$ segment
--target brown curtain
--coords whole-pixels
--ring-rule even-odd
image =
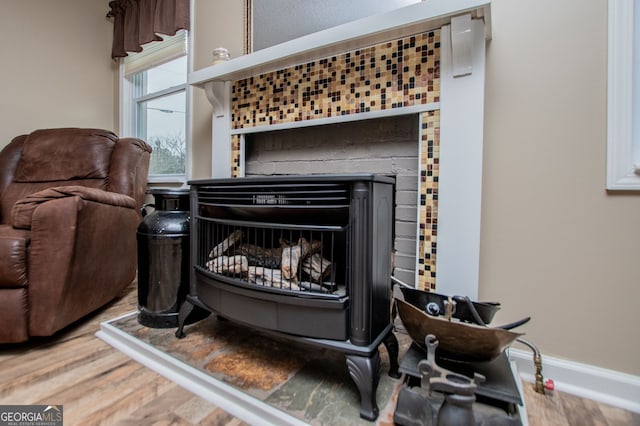
[[[110,10],[107,16],[113,18],[114,22],[112,53],[112,58],[125,57],[130,52],[142,52],[142,45],[150,42],[163,40],[160,35],[174,35],[180,29],[189,29],[189,0],[114,0],[109,2]]]

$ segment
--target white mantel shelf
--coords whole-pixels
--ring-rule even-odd
[[[439,28],[450,23],[452,17],[470,13],[472,18],[485,20],[485,40],[491,39],[490,6],[491,0],[428,0],[386,13],[371,16],[298,38],[214,65],[189,73],[189,84],[203,88],[210,82],[233,81],[288,67],[363,47]]]

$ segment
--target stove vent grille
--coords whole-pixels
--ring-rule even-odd
[[[259,184],[237,186],[219,185],[210,185],[199,188],[200,201],[209,205],[228,206],[301,206],[311,207],[315,206],[332,207],[348,207],[350,202],[350,193],[348,185],[333,183],[313,183],[304,185],[296,184],[265,185]]]

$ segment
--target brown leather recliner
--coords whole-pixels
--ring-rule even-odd
[[[137,259],[136,229],[141,220],[140,211],[145,195],[151,147],[142,140],[130,138],[119,139],[113,132],[95,129],[64,128],[41,130],[14,138],[0,153],[0,343],[21,342],[32,336],[48,336],[111,301],[135,278]]]

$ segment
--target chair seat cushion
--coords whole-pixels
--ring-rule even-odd
[[[9,225],[0,225],[0,288],[18,288],[27,286],[27,267],[28,249],[30,238],[30,231],[26,230],[15,229]]]

